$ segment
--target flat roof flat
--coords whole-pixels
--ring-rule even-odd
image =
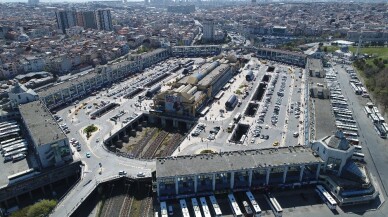
[[[49,144],[59,140],[65,139],[66,136],[60,127],[54,119],[50,113],[45,105],[40,101],[36,101],[21,105],[20,104],[19,109],[22,117],[26,126],[29,130],[32,139],[35,145],[40,145]]]
[[[225,152],[213,154],[205,154],[158,158],[156,162],[156,178],[165,177],[183,176],[197,174],[206,174],[215,172],[230,171],[235,171],[254,168],[265,168],[271,166],[279,166],[287,164],[294,165],[317,163],[324,162],[318,155],[314,155],[311,149],[300,146],[293,147],[284,147],[264,149],[259,149],[239,151]]]

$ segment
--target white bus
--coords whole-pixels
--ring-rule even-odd
[[[283,212],[283,209],[282,208],[276,199],[276,198],[269,194],[266,194],[266,198],[275,216],[276,217],[281,217]]]
[[[3,150],[5,148],[7,148],[19,143],[24,142],[24,139],[18,139],[20,140],[16,140],[5,144],[1,145],[1,148],[0,149]]]
[[[223,216],[222,215],[222,213],[217,201],[215,197],[215,196],[212,195],[210,196],[209,197],[211,204],[212,207],[214,212],[214,216],[219,217]]]
[[[373,122],[374,123],[378,123],[379,121],[379,120],[376,114],[372,113],[371,115],[370,113],[370,117]]]
[[[253,212],[247,201],[243,201],[242,203],[245,210],[246,215],[248,216],[252,216],[253,214]]]
[[[362,153],[362,146],[358,145],[354,145],[355,151],[355,152],[360,153]]]
[[[253,208],[253,212],[255,217],[259,217],[261,216],[261,212],[262,212],[259,205],[257,203],[253,195],[250,191],[247,191],[246,194]]]
[[[365,155],[363,153],[359,153],[355,152],[354,154],[353,152],[352,158],[353,160],[364,161],[364,159]]]
[[[337,203],[327,190],[321,185],[317,185],[315,190],[322,199],[327,205],[330,209],[335,210],[337,206]]]
[[[10,152],[8,152],[4,154],[3,155],[4,158],[12,157],[12,156],[22,153],[22,154],[26,154],[28,150],[28,148],[24,148],[26,147],[18,149],[17,149]]]
[[[354,145],[358,145],[359,144],[359,140],[357,138],[347,137],[347,139],[349,142],[350,143]]]
[[[368,117],[370,114],[372,114],[372,113],[371,109],[367,106],[366,107],[365,105],[364,110]]]
[[[233,194],[231,193],[232,194],[228,194],[228,198],[229,204],[230,205],[234,216],[237,217],[241,217],[243,216],[241,211],[237,203]]]
[[[211,214],[207,204],[206,199],[205,197],[200,197],[200,201],[203,213],[204,213],[204,217],[211,217]]]
[[[227,84],[221,89],[226,90],[230,88],[230,84]]]
[[[343,131],[343,134],[346,136],[358,137],[358,133],[353,132]]]
[[[240,143],[243,144],[244,143],[247,136],[246,135],[245,133],[244,136],[243,134],[240,140]]]
[[[200,112],[200,116],[202,116],[202,117],[206,115],[206,114],[210,109],[210,107],[206,106],[208,107],[206,107]]]
[[[383,126],[384,130],[388,132],[388,124],[386,123],[382,123],[382,128]]]
[[[198,202],[196,198],[191,198],[191,200],[195,216],[196,217],[202,217],[202,216],[199,205],[198,206]]]
[[[185,217],[190,217],[189,211],[186,203],[185,199],[181,199],[180,202],[181,212],[182,210],[182,216]]]
[[[4,145],[12,142],[16,140],[19,140],[20,138],[21,137],[17,137],[13,138],[0,142],[0,145]]]
[[[236,114],[233,119],[236,124],[241,118],[241,113],[240,112]]]
[[[381,113],[380,112],[376,112],[375,115],[377,116],[379,123],[384,123],[385,121],[385,120]]]
[[[226,92],[223,91],[221,91],[213,98],[219,100],[224,94]]]
[[[160,202],[161,216],[162,217],[168,217],[167,206],[166,202]]]
[[[19,149],[23,148],[27,148],[28,146],[29,145],[25,142],[21,142],[21,143],[16,144],[9,147],[4,148],[1,152],[3,155],[6,153]]]

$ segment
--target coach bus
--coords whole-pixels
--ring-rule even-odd
[[[241,211],[237,203],[233,194],[231,192],[229,195],[228,193],[228,198],[229,204],[232,210],[234,216],[237,217],[241,217],[243,216]]]
[[[166,202],[160,202],[161,216],[162,217],[168,217],[167,206]]]
[[[364,159],[365,155],[363,153],[359,153],[355,152],[355,154],[354,152],[352,158],[353,160],[364,161]]]
[[[221,217],[222,215],[222,213],[217,201],[215,197],[215,196],[212,195],[210,196],[209,197],[212,208],[214,212],[214,216],[217,217]]]
[[[275,216],[276,217],[281,217],[283,212],[283,210],[279,203],[278,202],[275,197],[274,197],[268,193],[267,195],[266,193],[266,198]]]
[[[181,199],[180,202],[180,203],[182,214],[183,217],[190,217],[189,211],[187,206],[186,201],[185,199]]]
[[[198,206],[198,202],[196,198],[191,198],[192,204],[194,211],[195,217],[202,217],[202,216],[199,205]]]
[[[203,214],[204,212],[204,217],[211,217],[210,211],[207,204],[206,199],[205,197],[201,197],[200,199],[200,203],[202,208]]]
[[[253,195],[250,191],[247,191],[246,194],[253,208],[253,212],[255,217],[259,217],[261,216],[261,212],[262,212],[259,205],[257,203]]]
[[[335,210],[337,207],[337,203],[327,190],[321,185],[317,185],[315,190],[322,199],[327,205],[330,209]]]

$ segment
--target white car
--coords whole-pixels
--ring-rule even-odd
[[[137,175],[137,177],[145,177],[145,174],[143,172],[139,172]]]

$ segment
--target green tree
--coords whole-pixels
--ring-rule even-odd
[[[12,214],[11,217],[33,217],[48,216],[48,215],[54,208],[57,204],[57,201],[53,200],[41,200],[41,201],[34,204],[30,206],[24,208]]]

